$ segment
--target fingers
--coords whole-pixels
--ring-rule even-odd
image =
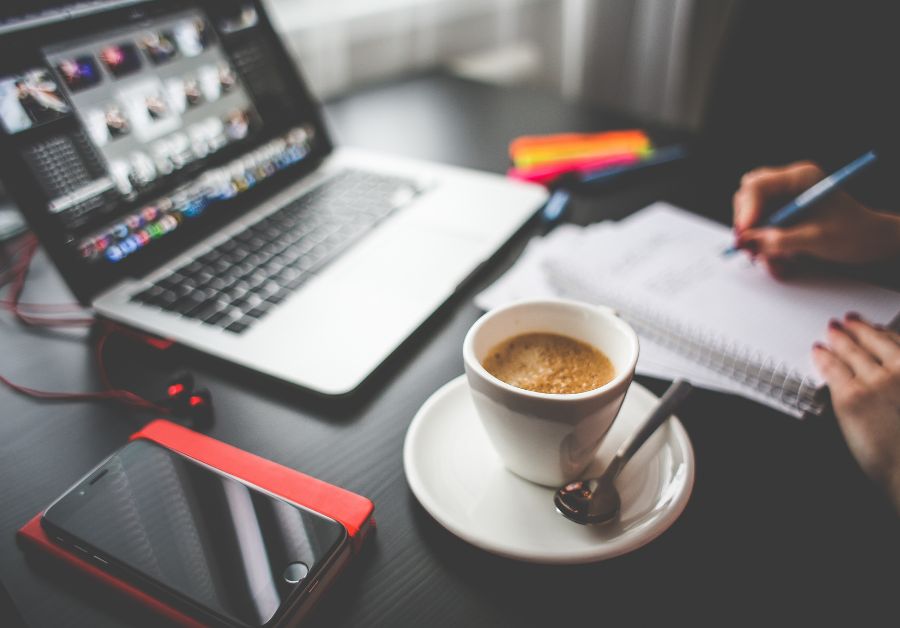
[[[823,344],[816,343],[813,348],[813,359],[817,368],[830,387],[835,388],[840,388],[850,382],[853,378],[853,373],[849,366]]]
[[[900,346],[891,332],[877,330],[867,322],[863,321],[859,315],[854,313],[848,313],[844,324],[847,330],[852,334],[859,345],[878,360],[877,361],[886,366],[895,363],[900,363]]]
[[[802,254],[816,254],[823,245],[828,244],[823,242],[823,230],[821,225],[817,223],[806,223],[784,229],[771,227],[758,229],[749,229],[738,235],[737,246],[754,254],[769,258],[787,258]]]
[[[740,233],[754,224],[758,223],[762,217],[762,210],[764,202],[754,191],[748,190],[742,186],[733,196],[733,227],[736,232]]]
[[[828,332],[829,346],[816,342],[813,348],[813,359],[818,369],[829,385],[835,390],[843,390],[853,380],[861,377],[863,381],[875,382],[883,380],[879,376],[900,364],[900,336],[891,331],[878,329],[865,321],[856,313],[849,313],[846,317],[846,325],[834,320],[829,323]]]
[[[856,376],[867,377],[880,368],[880,364],[873,355],[857,342],[856,338],[846,330],[838,320],[833,320],[829,322],[828,339],[831,352],[840,358],[852,371]]]
[[[780,168],[760,168],[747,173],[742,179],[740,187],[733,197],[734,213],[734,226],[736,231],[741,232],[762,220],[763,209],[770,200],[781,197],[788,198],[797,195],[825,176],[823,170],[810,162],[800,162]]]

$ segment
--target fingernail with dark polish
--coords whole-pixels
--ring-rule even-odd
[[[813,343],[813,349],[817,349],[821,350],[822,349],[826,349],[826,346],[821,342],[817,341]]]
[[[861,315],[857,312],[853,311],[845,313],[845,318],[850,321],[861,321],[862,319]]]
[[[836,319],[831,319],[828,324],[829,327],[834,330],[839,331],[843,331],[843,325]]]

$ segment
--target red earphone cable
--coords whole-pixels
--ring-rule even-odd
[[[92,318],[56,318],[44,316],[35,316],[22,310],[37,310],[43,312],[62,312],[81,309],[78,304],[32,304],[22,303],[18,300],[23,290],[31,262],[39,246],[37,239],[28,234],[21,243],[16,243],[10,251],[15,259],[11,268],[0,274],[0,286],[11,283],[9,298],[0,300],[0,307],[11,311],[19,321],[28,326],[57,327],[90,326],[96,321]],[[129,405],[166,414],[170,414],[170,409],[146,399],[130,391],[113,387],[104,361],[104,347],[112,331],[108,328],[100,334],[95,347],[95,354],[100,380],[105,390],[101,391],[80,393],[44,391],[15,383],[0,374],[0,381],[17,393],[41,400],[67,401],[115,400]]]
[[[9,298],[3,302],[3,307],[8,309],[24,324],[30,326],[60,327],[79,326],[88,326],[94,323],[94,319],[89,317],[75,318],[57,318],[42,316],[35,316],[22,310],[25,309],[46,309],[53,312],[59,305],[30,304],[26,306],[21,305],[19,301],[24,288],[31,262],[38,248],[39,244],[33,236],[29,236],[26,242],[14,252],[24,251],[14,264],[11,270],[11,284]],[[70,307],[67,303],[61,305],[65,308]]]

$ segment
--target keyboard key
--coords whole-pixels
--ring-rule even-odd
[[[197,273],[191,276],[191,279],[199,286],[207,285],[215,276],[212,274],[204,270]]]
[[[220,301],[216,299],[208,301],[198,308],[186,315],[192,318],[196,318],[204,322],[215,314],[224,313],[229,306],[228,301]]]
[[[280,236],[283,231],[270,223],[263,225],[258,225],[255,230],[258,236],[268,241],[270,241]]]
[[[273,294],[268,296],[266,300],[274,304],[279,304],[286,300],[290,295],[294,293],[295,288],[287,287],[282,287],[279,291]]]
[[[250,290],[250,286],[243,280],[237,281],[231,286],[224,291],[224,294],[228,296],[231,300],[235,300],[241,298]]]
[[[254,308],[247,312],[247,316],[257,319],[261,318],[276,305],[272,302],[268,301],[264,301]]]
[[[131,297],[131,301],[153,304],[158,297],[166,291],[163,288],[157,285],[153,285],[148,289],[136,294]]]
[[[277,293],[281,288],[278,283],[273,280],[268,280],[268,281],[254,288],[253,293],[260,296],[262,299],[266,299],[270,296]],[[296,287],[300,287],[298,283]]]
[[[246,244],[256,237],[254,233],[249,230],[246,230],[238,234],[231,239],[240,243]]]
[[[214,324],[220,327],[224,328],[231,324],[231,323],[241,319],[244,314],[239,308],[234,307],[230,307],[222,312],[222,316],[217,318],[216,322]]]
[[[198,288],[197,284],[191,280],[184,280],[173,287],[172,291],[176,294],[178,298],[183,298],[197,290]]]
[[[245,313],[256,307],[263,302],[263,298],[256,294],[252,293],[249,293],[244,296],[232,302],[230,306],[238,308]]]
[[[255,268],[256,268],[263,264],[267,259],[262,254],[258,253],[251,253],[244,258],[243,263],[247,264]]]
[[[176,294],[172,291],[168,290],[164,290],[161,294],[155,301],[155,305],[156,305],[164,309],[169,309],[174,305],[178,298]]]
[[[205,267],[209,267],[210,266],[222,258],[222,253],[215,249],[195,259]]]
[[[269,258],[271,258],[279,254],[283,249],[279,244],[274,243],[270,243],[263,247],[260,252]]]
[[[285,267],[285,266],[280,259],[273,259],[260,266],[259,271],[270,277],[276,277]]]
[[[301,270],[290,265],[289,267],[284,267],[278,274],[274,276],[274,280],[281,286],[283,287],[288,285],[303,274]]]
[[[250,327],[250,325],[256,320],[251,318],[250,320],[241,319],[241,320],[232,323],[224,328],[228,331],[240,334],[241,333]]]
[[[167,309],[178,313],[184,316],[190,316],[204,305],[205,300],[190,295],[179,299],[169,307]]]
[[[228,311],[217,311],[202,319],[203,322],[211,325],[215,325],[224,319],[228,318]]]
[[[284,287],[294,291],[304,284],[310,277],[310,275],[304,273],[289,281],[282,287]]]
[[[254,270],[253,272],[243,278],[249,286],[250,290],[254,290],[261,285],[269,280],[269,276],[259,270]]]
[[[206,267],[203,263],[195,260],[189,263],[176,271],[184,275],[193,276],[198,273],[204,271]]]
[[[220,259],[213,264],[210,268],[210,272],[215,275],[219,275],[228,272],[232,268],[233,264],[229,261],[224,259]]]
[[[245,277],[257,271],[256,266],[243,262],[239,263],[231,265],[224,271],[239,277]]]
[[[223,243],[218,246],[217,250],[224,254],[229,254],[240,249],[241,248],[238,241],[234,239],[230,239]]]

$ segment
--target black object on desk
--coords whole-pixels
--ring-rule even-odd
[[[878,624],[895,615],[896,566],[900,561],[896,517],[856,466],[832,420],[800,422],[751,401],[698,389],[679,413],[695,448],[697,479],[692,497],[680,519],[658,539],[634,553],[594,565],[555,567],[522,563],[493,556],[461,541],[432,520],[409,491],[401,465],[405,430],[419,406],[440,386],[462,373],[460,350],[465,332],[480,315],[470,298],[513,262],[528,238],[522,237],[506,249],[499,260],[475,279],[383,368],[357,398],[339,403],[292,391],[186,351],[181,360],[216,392],[217,420],[209,435],[375,499],[380,517],[374,541],[312,616],[308,625],[340,628],[362,626],[533,626],[557,624],[564,618],[586,624],[672,622],[770,622],[776,611],[782,622]],[[0,389],[0,579],[15,585],[17,603],[35,627],[58,625],[62,617],[73,626],[144,626],[149,619],[129,604],[27,563],[14,542],[14,530],[94,464],[123,443],[143,417],[123,418],[118,407],[70,405],[42,406]],[[363,90],[329,104],[326,110],[344,143],[503,172],[508,140],[523,133],[630,127],[634,121],[569,104],[531,89],[503,89],[440,75],[425,75]],[[62,389],[86,389],[95,386],[87,347],[78,341],[35,335],[1,316],[0,369],[22,381]],[[694,191],[703,187],[668,169],[634,187],[617,187],[590,199],[575,196],[569,219],[580,223],[623,216],[659,199],[677,202],[686,187]],[[123,341],[110,347],[109,359],[122,383],[137,386],[161,377],[161,369]],[[43,258],[38,260],[31,277],[34,299],[67,300],[57,277]],[[668,383],[639,376],[638,380],[659,395]],[[661,131],[659,143],[682,139]]]
[[[547,227],[563,220],[571,200],[573,192],[596,195],[608,189],[611,184],[636,184],[640,181],[639,177],[652,176],[652,173],[662,166],[680,161],[687,158],[689,153],[686,146],[679,144],[657,148],[652,155],[635,163],[605,168],[592,172],[564,175],[554,182],[552,194],[542,209],[541,216],[542,221]]]

